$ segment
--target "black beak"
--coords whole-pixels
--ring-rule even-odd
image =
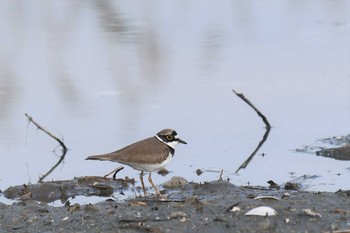
[[[183,144],[187,144],[188,143],[184,141],[179,138],[178,141],[178,142]]]

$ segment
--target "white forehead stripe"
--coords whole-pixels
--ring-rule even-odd
[[[154,136],[160,141],[163,142],[163,140],[157,135]]]

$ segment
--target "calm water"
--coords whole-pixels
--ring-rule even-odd
[[[0,1],[0,147],[0,189],[29,182],[35,183],[59,158],[53,151],[58,144],[29,123],[23,113],[27,113],[43,126],[64,139],[69,151],[64,162],[46,180],[70,179],[77,176],[103,175],[114,169],[119,164],[83,160],[89,155],[113,151],[137,140],[151,136],[164,128],[173,127],[188,144],[178,146],[174,159],[167,167],[171,172],[170,176],[164,177],[154,174],[153,179],[157,185],[175,175],[183,176],[190,181],[204,181],[218,179],[219,173],[206,172],[200,176],[195,175],[195,169],[219,171],[224,168],[224,178],[229,178],[235,184],[265,185],[270,178],[279,184],[303,175],[319,175],[319,179],[311,180],[310,190],[326,190],[349,189],[349,162],[317,157],[311,154],[299,154],[291,151],[320,138],[350,134],[350,6],[347,1],[153,1]],[[264,133],[264,123],[249,107],[232,93],[232,89],[242,92],[267,116],[273,128],[267,141],[246,169],[234,173],[254,149]],[[138,172],[126,167],[119,175],[138,178]]]

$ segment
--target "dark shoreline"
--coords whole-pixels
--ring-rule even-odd
[[[0,232],[134,232],[280,232],[336,232],[340,230],[346,230],[350,233],[350,191],[340,191],[335,193],[325,192],[312,192],[254,187],[239,187],[225,181],[213,181],[204,184],[190,183],[179,188],[167,191],[168,200],[162,201],[155,197],[146,197],[132,198],[120,202],[106,197],[106,201],[95,204],[81,205],[77,204],[58,207],[53,207],[45,203],[34,201],[30,199],[16,202],[11,205],[0,204]],[[245,216],[246,212],[258,206],[270,206],[278,212],[276,216]],[[253,199],[255,197],[270,195],[280,199]],[[232,206],[237,207],[232,212]]]

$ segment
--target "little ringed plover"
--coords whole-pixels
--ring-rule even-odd
[[[154,184],[151,177],[151,172],[158,170],[166,166],[170,161],[173,157],[175,152],[175,146],[180,143],[187,144],[187,143],[179,138],[175,130],[171,129],[164,129],[156,134],[155,136],[136,142],[121,149],[114,152],[109,153],[100,155],[95,155],[87,157],[86,160],[96,160],[117,162],[123,164],[127,165],[137,170],[141,171],[140,175],[140,179],[143,191],[145,196],[147,195],[143,180],[143,172],[149,172],[149,176],[148,179],[153,188],[158,196],[162,196]]]

